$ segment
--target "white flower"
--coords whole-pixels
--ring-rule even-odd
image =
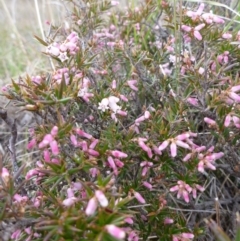
[[[103,110],[101,111],[105,112],[105,110],[109,109],[109,105],[108,107],[109,102],[108,98],[106,98],[102,99],[102,101],[97,105],[99,105],[98,109]]]
[[[68,59],[67,52],[61,52],[58,57],[61,61],[62,62],[66,61]]]
[[[52,44],[48,46],[46,50],[46,52],[52,55],[57,56],[60,54],[60,51],[58,47],[54,46],[54,44]]]
[[[109,103],[108,104],[111,110],[115,113],[119,110],[122,108],[116,104],[118,103],[116,102],[119,102],[119,98],[118,98],[114,96],[110,96],[108,99]]]

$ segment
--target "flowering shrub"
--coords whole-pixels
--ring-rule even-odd
[[[173,19],[174,6],[166,1],[148,1],[136,8],[122,11],[116,7],[117,1],[95,1],[85,0],[83,5],[72,0],[71,31],[53,26],[50,35],[45,39],[37,38],[44,47],[43,53],[52,59],[52,71],[34,76],[26,76],[2,88],[2,92],[5,97],[14,101],[25,109],[34,113],[35,127],[30,130],[30,137],[27,146],[28,151],[37,150],[37,157],[33,155],[31,165],[18,164],[14,149],[10,149],[13,168],[6,162],[1,169],[1,222],[12,221],[11,228],[4,232],[5,240],[126,240],[130,241],[145,240],[192,240],[205,235],[203,218],[210,217],[198,212],[208,204],[214,207],[216,196],[224,204],[227,198],[232,202],[231,196],[234,188],[225,193],[221,192],[220,186],[214,186],[213,180],[222,180],[223,176],[220,170],[227,170],[230,175],[237,174],[237,163],[228,163],[238,156],[240,86],[238,63],[240,56],[240,45],[231,43],[239,40],[240,33],[235,29],[230,32],[223,18],[205,10],[205,3],[189,8],[176,6],[177,10]],[[0,112],[1,116],[14,131],[15,123],[8,118],[6,113]],[[233,185],[234,175],[231,180],[226,178],[222,185]],[[160,21],[159,12],[164,12]],[[15,145],[13,138],[9,141]]]

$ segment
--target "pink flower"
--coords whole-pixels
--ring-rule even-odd
[[[93,139],[90,145],[89,144],[89,149],[94,149],[98,143],[99,141],[99,139]]]
[[[222,36],[222,38],[228,40],[232,38],[232,34],[228,33],[223,33]]]
[[[218,63],[223,64],[227,64],[229,61],[229,51],[224,51],[224,53],[222,54],[217,56]]]
[[[18,194],[15,194],[13,197],[14,200],[18,203],[26,203],[28,201],[28,197],[26,196],[22,196]]]
[[[152,168],[153,164],[152,162],[143,161],[145,162],[141,162],[140,166],[143,167],[142,174],[142,176],[145,176],[150,168],[151,166]]]
[[[170,224],[174,223],[174,220],[170,218],[165,218],[164,220],[164,224]]]
[[[138,91],[138,87],[134,86],[137,84],[137,80],[131,80],[127,81],[128,84],[131,89],[135,91]]]
[[[95,192],[95,196],[102,207],[107,207],[108,205],[108,201],[106,197],[102,191],[98,190]]]
[[[129,156],[125,153],[117,150],[112,150],[114,151],[110,151],[111,155],[117,158],[126,158]]]
[[[205,168],[208,168],[212,170],[216,170],[216,167],[214,166],[215,160],[219,159],[224,156],[224,153],[222,152],[216,153],[212,153],[214,149],[214,147],[212,147],[208,149],[206,154],[198,154],[198,159],[200,160],[198,164],[198,171],[203,173]]]
[[[170,192],[173,192],[178,191],[177,196],[178,200],[181,196],[185,201],[187,204],[189,201],[189,193],[193,192],[192,191],[192,188],[187,184],[183,181],[178,181],[176,186],[175,186],[171,188],[170,187]]]
[[[114,160],[116,165],[121,168],[124,166],[124,163],[118,159],[115,158]]]
[[[132,218],[130,217],[128,217],[124,219],[125,222],[129,224],[133,224],[134,222]]]
[[[78,128],[74,130],[76,131],[75,132],[80,136],[88,139],[92,139],[93,138],[91,134],[89,134]]]
[[[230,125],[231,121],[233,121],[233,122],[237,129],[238,127],[240,130],[240,118],[236,116],[231,116],[233,115],[229,114],[225,117],[224,126],[227,127]]]
[[[118,175],[118,170],[115,163],[113,158],[112,158],[110,155],[107,159],[110,166],[113,170],[115,175]]]
[[[172,157],[176,157],[177,153],[177,146],[179,146],[186,149],[190,149],[190,146],[186,143],[182,141],[185,140],[189,140],[187,139],[191,136],[190,135],[189,133],[184,133],[182,134],[177,136],[177,137],[166,140],[160,145],[158,149],[161,151],[165,149],[170,143],[170,149],[171,155]]]
[[[70,207],[71,206],[76,202],[77,198],[75,197],[71,197],[69,198],[68,198],[64,200],[63,201],[63,205],[67,207]]]
[[[173,241],[192,241],[189,239],[193,239],[194,237],[195,236],[191,233],[183,233],[181,234],[173,235]]]
[[[121,95],[119,96],[122,101],[127,102],[128,102],[128,100],[126,96],[125,95]]]
[[[21,231],[22,230],[18,229],[12,233],[11,238],[12,239],[16,240],[20,237]]]
[[[238,103],[240,103],[240,96],[234,92],[229,92],[229,96],[230,98]]]
[[[125,238],[126,234],[124,230],[112,224],[107,225],[105,227],[107,232],[112,236],[117,239],[123,240]]]
[[[202,41],[202,37],[199,31],[206,26],[204,25],[206,24],[201,24],[197,26],[194,28],[194,29],[193,33],[195,38],[200,41],[201,39]]]
[[[111,85],[112,89],[116,89],[117,87],[117,85],[116,80],[113,80],[112,83],[112,87]]]
[[[54,141],[50,142],[50,147],[53,155],[58,155],[59,154],[59,150],[57,141],[56,140],[52,140]]]
[[[144,180],[143,185],[150,190],[152,190],[153,187],[152,184],[148,183],[150,182],[145,181]]]
[[[56,126],[54,126],[51,130],[50,134],[54,137],[56,137],[58,133],[58,127]]]
[[[95,196],[89,200],[87,207],[85,211],[86,215],[88,216],[92,216],[95,212],[97,209],[98,203],[96,198]]]
[[[190,16],[193,21],[194,21],[198,19],[198,17],[199,19],[201,15],[205,6],[204,3],[201,3],[197,11],[195,12],[191,11],[187,11],[186,14],[189,18]]]
[[[198,40],[200,40],[198,41],[202,40],[202,37],[199,31],[206,26],[204,25],[206,24],[201,24],[193,28],[189,26],[183,25],[182,26],[182,30],[188,33],[190,32],[193,33],[194,37]]]
[[[29,150],[30,150],[34,147],[35,147],[37,143],[35,138],[34,138],[28,143],[27,148]]]
[[[7,184],[9,180],[9,175],[10,177],[9,171],[4,167],[2,167],[2,170],[0,172],[1,177],[3,180],[5,184]]]
[[[199,104],[199,102],[197,98],[193,97],[188,97],[187,100],[187,102],[194,106],[198,106]]]
[[[197,195],[197,190],[201,191],[202,193],[205,189],[205,188],[197,184],[196,183],[193,187],[192,192],[193,198],[196,199]]]
[[[39,173],[40,172],[36,169],[33,169],[29,170],[25,176],[25,179],[28,180],[34,176],[38,175]]]
[[[89,155],[96,157],[98,157],[100,155],[99,152],[92,149],[88,149],[87,151]]]
[[[139,146],[147,153],[149,158],[152,158],[153,155],[150,147],[147,146],[144,142],[144,141],[139,140],[138,143]]]
[[[116,113],[121,116],[127,116],[127,112],[122,110],[117,110],[117,112]]]
[[[70,139],[73,145],[76,147],[78,146],[78,142],[76,136],[72,134],[70,137]]]
[[[210,125],[210,128],[212,126],[216,126],[216,121],[213,120],[207,117],[205,117],[204,120],[206,123]]]
[[[217,23],[218,24],[223,24],[225,21],[221,18],[216,15],[214,15],[211,11],[210,13],[206,13],[202,14],[202,17],[207,24]]]
[[[94,178],[98,175],[99,172],[97,168],[90,168],[89,171],[91,176]]]
[[[139,237],[136,232],[132,230],[128,235],[128,237],[127,241],[139,241]]]
[[[48,149],[45,149],[43,153],[43,155],[45,162],[49,163],[51,159],[50,152],[49,153]]]
[[[146,203],[145,199],[143,198],[141,194],[135,191],[134,190],[134,195],[136,199],[137,199],[139,203],[144,204]]]

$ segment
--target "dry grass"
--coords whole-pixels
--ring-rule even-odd
[[[3,79],[2,84],[7,81],[12,77],[17,76],[23,73],[28,73],[30,74],[44,70],[46,67],[46,58],[42,58],[41,54],[39,54],[40,46],[34,38],[33,35],[41,36],[41,31],[37,17],[35,2],[34,0],[22,0],[21,2],[14,0],[4,1],[6,0],[0,0],[0,30],[1,34],[0,51],[0,64],[3,68],[0,68],[0,79]],[[38,0],[37,2],[39,6],[39,11],[44,30],[46,31],[48,27],[45,21],[49,21],[53,24],[60,24],[63,18],[66,14],[62,1],[58,0],[53,1],[49,0]]]
[[[40,54],[41,48],[40,44],[34,39],[33,35],[42,36],[41,30],[41,23],[45,34],[47,34],[49,26],[45,23],[48,21],[55,25],[60,25],[67,16],[67,9],[66,2],[61,0],[23,0],[19,1],[15,0],[0,0],[0,30],[1,34],[0,49],[0,86],[9,81],[11,77],[16,77],[25,73],[31,74],[43,71],[47,69],[49,65],[46,58],[45,58]],[[40,19],[40,25],[37,15],[37,9],[35,3],[36,2],[38,3]],[[120,7],[126,6],[127,0],[120,0]],[[132,0],[133,4],[136,4],[137,0]]]

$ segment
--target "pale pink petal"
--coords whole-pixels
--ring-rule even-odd
[[[240,96],[238,95],[234,92],[230,92],[229,95],[229,97],[239,103],[240,103]]]
[[[54,140],[51,142],[50,143],[51,150],[54,155],[58,155],[59,154],[59,150],[57,141],[55,140]]]
[[[146,202],[144,198],[142,197],[140,193],[136,192],[134,192],[134,195],[137,200],[142,204],[145,204]]]
[[[200,41],[202,40],[202,36],[199,31],[196,31],[195,29],[194,34],[195,38]]]
[[[125,238],[126,234],[124,230],[112,224],[108,224],[110,225],[106,225],[105,227],[108,233],[112,236],[117,239],[119,239],[123,240]]]
[[[160,151],[164,150],[169,144],[169,140],[165,140],[158,148]]]
[[[88,203],[87,207],[85,211],[86,215],[89,216],[93,215],[97,209],[98,204],[97,201],[96,197],[94,197],[90,199]]]
[[[51,131],[51,134],[54,138],[58,133],[58,127],[56,126],[54,126]]]
[[[188,32],[190,32],[192,28],[188,26],[184,25],[181,26],[183,27],[181,27],[183,31]]]
[[[234,86],[230,89],[232,92],[236,92],[240,91],[240,85],[236,85],[238,86]]]
[[[227,115],[224,122],[224,126],[227,127],[230,125],[232,117],[229,115]]]
[[[95,195],[97,199],[102,207],[107,207],[108,205],[108,201],[106,197],[102,191],[98,190],[95,192]]]
[[[177,146],[175,142],[172,142],[170,146],[170,150],[171,154],[172,157],[176,157],[177,153]]]
[[[190,146],[186,143],[182,142],[184,141],[176,140],[175,142],[177,146],[178,146],[182,147],[186,149],[190,149]]]
[[[191,233],[182,233],[182,237],[185,238],[189,239],[190,237],[190,239],[194,238],[194,235]]]
[[[174,192],[179,190],[179,186],[177,185],[169,189],[171,191],[169,192]]]
[[[125,158],[129,156],[125,153],[117,150],[112,150],[114,151],[110,151],[111,155],[117,158]]]

